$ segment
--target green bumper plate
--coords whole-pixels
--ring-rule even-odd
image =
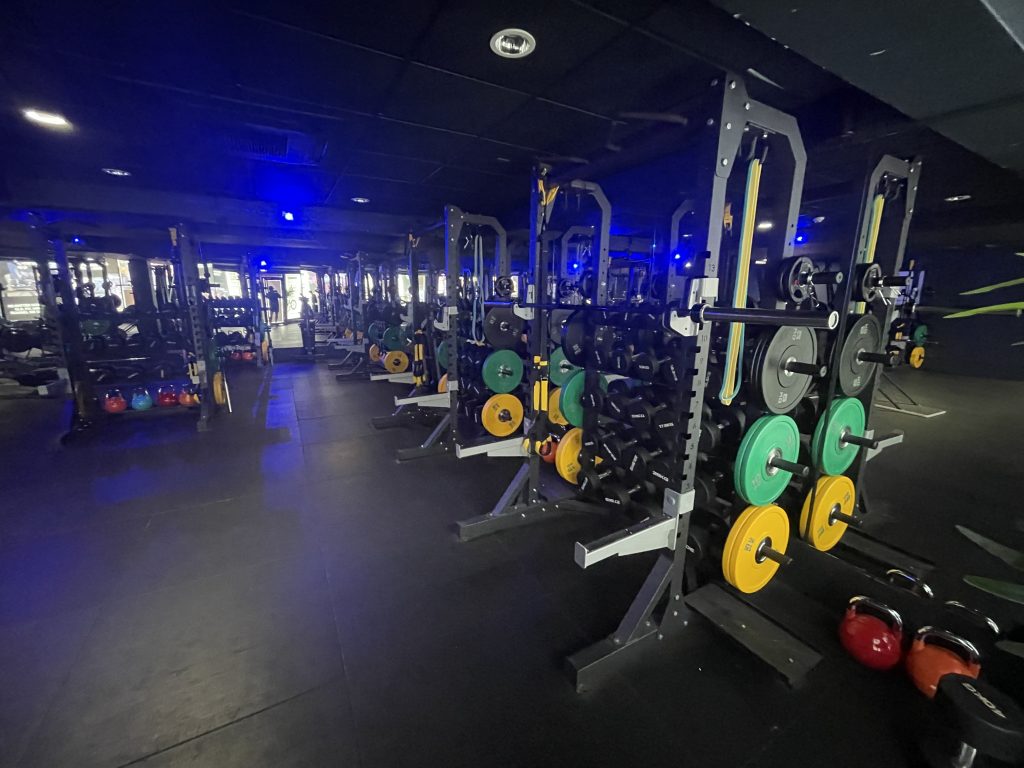
[[[574,427],[583,427],[584,408],[582,401],[585,384],[585,372],[581,369],[570,374],[566,382],[561,388],[559,407],[566,420]],[[603,391],[607,393],[608,385],[607,380],[602,374],[599,378],[599,385]]]
[[[927,341],[929,330],[927,325],[922,324],[915,327],[911,337],[913,341],[918,344],[923,344]]]
[[[863,404],[856,398],[849,397],[834,399],[825,414],[821,417],[814,431],[811,446],[813,460],[818,469],[829,475],[838,475],[843,473],[851,466],[857,455],[859,447],[839,440],[845,432],[862,437],[866,426],[866,418]]]
[[[384,323],[380,321],[374,321],[368,326],[366,335],[370,342],[375,344],[380,342],[381,338],[387,328]]]
[[[402,326],[391,326],[386,329],[381,338],[382,345],[389,351],[401,350],[405,346],[404,335],[404,331]]]
[[[792,476],[791,472],[769,466],[769,462],[774,456],[794,462],[798,459],[800,440],[799,428],[794,420],[789,416],[779,414],[760,417],[746,433],[740,445],[734,467],[734,483],[737,493],[748,503],[754,505],[764,505],[773,503],[784,491]]]
[[[518,387],[522,380],[524,368],[523,361],[516,352],[510,349],[500,349],[489,354],[484,361],[482,368],[482,378],[485,386],[493,392],[499,394],[510,393]]]
[[[563,386],[570,376],[581,368],[574,365],[567,360],[563,349],[559,345],[552,353],[549,362],[549,379],[554,385],[559,387]]]
[[[437,360],[439,365],[442,369],[448,369],[448,354],[447,341],[443,339],[437,346],[435,351]]]

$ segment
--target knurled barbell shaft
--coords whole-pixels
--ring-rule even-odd
[[[799,477],[804,478],[808,476],[810,471],[809,467],[798,463],[789,461],[780,457],[772,457],[768,462],[769,466],[788,471]]]

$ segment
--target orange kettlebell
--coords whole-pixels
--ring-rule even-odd
[[[538,450],[538,453],[546,463],[554,463],[556,457],[558,442],[552,439],[548,439],[541,443]]]
[[[918,629],[906,658],[906,668],[916,687],[929,698],[934,698],[940,679],[947,674],[960,674],[976,679],[980,672],[980,656],[974,645],[965,639],[946,630],[928,626]]]

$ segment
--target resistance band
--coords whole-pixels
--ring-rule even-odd
[[[483,240],[481,235],[477,234],[473,239],[473,252],[474,264],[473,275],[471,279],[473,295],[472,310],[472,337],[474,342],[480,342],[484,340],[480,334],[484,317],[483,298],[482,294],[483,286]]]
[[[753,238],[755,228],[762,163],[756,156],[749,161],[740,238],[740,248],[732,306],[736,308],[746,308],[748,301],[748,287]],[[725,405],[729,405],[737,395],[740,388],[745,324],[733,321],[730,325],[726,353],[726,364],[719,396],[720,401]]]
[[[872,214],[870,219],[866,247],[862,263],[867,264],[873,263],[876,251],[880,228],[880,224],[884,209],[885,199],[882,194],[877,194],[874,199],[872,205]],[[866,308],[864,302],[857,302],[855,305],[855,313],[862,314]]]

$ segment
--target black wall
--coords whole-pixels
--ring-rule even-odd
[[[928,324],[931,343],[927,345],[925,367],[930,370],[993,378],[1024,379],[1024,346],[1010,346],[1015,342],[1024,341],[1024,317],[1017,315],[985,315],[959,319],[943,319],[944,315],[957,310],[1024,300],[1024,284],[971,296],[960,295],[962,291],[1024,277],[1024,258],[1006,249],[974,248],[911,255],[926,273],[925,294],[921,301],[921,317]]]

